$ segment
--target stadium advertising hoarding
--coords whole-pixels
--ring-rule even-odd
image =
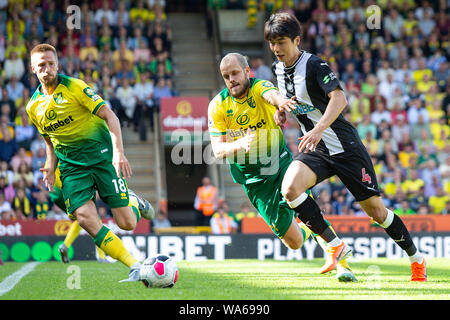
[[[0,240],[2,237],[23,236],[36,236],[43,235],[50,236],[54,235],[59,236],[66,235],[72,222],[69,220],[40,220],[35,219],[29,220],[4,221],[0,221]],[[113,219],[102,219],[103,223],[114,232],[119,235],[132,234],[148,234],[150,229],[150,221],[143,219],[139,222],[134,230],[130,231],[126,231],[119,228],[116,224]],[[86,234],[86,231],[82,230],[81,235]]]
[[[197,130],[202,132],[207,130],[207,112],[209,101],[207,97],[200,96],[198,97],[179,97],[161,98],[161,111],[160,116],[161,120],[162,130],[167,133],[179,130],[185,130],[192,132]]]
[[[121,238],[125,246],[137,259],[142,260],[157,253],[163,253],[171,256],[176,260],[196,261],[234,259],[249,259],[300,260],[324,257],[324,252],[313,239],[308,239],[300,250],[293,250],[286,248],[278,238],[269,234],[201,235],[172,235],[123,235]],[[26,237],[0,237],[0,249],[3,261],[10,261],[23,262],[31,260],[42,261],[59,260],[59,255],[57,249],[65,238],[61,236],[30,236]],[[400,258],[405,257],[405,253],[384,233],[349,233],[341,238],[353,249],[353,259],[365,259],[382,257],[393,258]],[[427,257],[434,258],[450,258],[450,232],[441,232],[433,233],[424,232],[420,233],[412,233],[413,240],[421,252]],[[69,251],[69,259],[74,260],[93,260],[96,256],[95,246],[90,236],[79,236]]]
[[[338,234],[357,233],[382,233],[384,232],[380,226],[372,222],[370,218],[366,216],[330,216],[328,215],[324,217],[330,222],[334,229]],[[410,232],[450,232],[450,215],[413,215],[409,216],[401,216],[401,218]],[[267,225],[262,218],[244,218],[242,222],[242,233],[254,234],[273,233]]]

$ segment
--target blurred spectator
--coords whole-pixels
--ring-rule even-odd
[[[0,193],[4,195],[6,201],[11,201],[14,196],[15,192],[15,191],[12,184],[8,184],[5,176],[0,176]]]
[[[153,95],[154,102],[156,107],[159,112],[160,108],[160,99],[164,97],[172,97],[173,95],[171,88],[167,85],[167,81],[163,78],[159,78],[157,84],[154,88]]]
[[[43,191],[41,191],[36,193],[36,195],[34,203],[34,218],[38,219],[39,220],[43,220],[47,219],[48,214],[51,209],[51,203],[47,192]]]
[[[6,79],[12,79],[10,78],[15,77],[18,79],[22,78],[26,70],[25,71],[25,66],[23,60],[18,57],[17,52],[13,51],[10,54],[9,58],[6,59],[4,63],[4,75]]]
[[[251,59],[250,60],[250,65],[252,69],[255,78],[260,79],[271,81],[273,80],[273,75],[271,69],[265,63],[264,65],[264,60],[260,57],[255,57]]]
[[[121,107],[118,114],[119,118],[124,125],[127,126],[133,122],[134,124],[134,114],[136,106],[136,93],[131,85],[130,86],[129,79],[125,77],[121,79],[121,86],[119,86],[116,93],[116,97],[119,99]]]
[[[9,163],[12,158],[17,151],[18,150],[18,146],[16,142],[13,138],[10,131],[6,126],[2,125],[0,128],[1,133],[3,138],[0,141],[0,159]]]
[[[99,56],[99,51],[92,38],[93,37],[86,37],[83,45],[81,45],[79,56],[81,63],[89,58],[92,61],[96,62],[98,60]]]
[[[211,184],[211,179],[208,177],[204,177],[202,180],[202,185],[198,187],[196,191],[196,195],[194,201],[194,208],[196,211],[197,219],[196,223],[200,226],[208,225],[211,217],[217,208],[218,204],[217,193],[217,187]]]
[[[20,114],[21,124],[16,126],[15,131],[15,138],[19,148],[22,147],[26,149],[26,150],[30,150],[31,144],[32,141],[35,135],[35,127],[31,124],[30,123],[28,115],[24,109],[23,108],[20,112]]]
[[[102,2],[102,7],[95,11],[95,13],[94,18],[97,25],[100,26],[104,24],[104,19],[106,19],[106,23],[109,25],[113,25],[115,21],[115,17],[114,12],[111,8],[109,2],[110,1],[104,0]]]
[[[9,163],[6,161],[0,161],[0,177],[1,177],[5,178],[5,182],[8,186],[9,185],[13,184],[14,178],[14,172],[11,170],[10,169]]]
[[[258,214],[250,208],[250,206],[246,203],[242,203],[240,207],[240,211],[234,214],[234,219],[238,225],[238,232],[241,232],[242,224],[242,220],[245,218],[254,218],[258,216]]]
[[[357,127],[358,134],[361,139],[365,139],[368,133],[369,132],[370,132],[372,137],[376,137],[377,133],[377,128],[375,124],[371,122],[371,119],[369,114],[364,114],[363,117],[362,121]]]
[[[33,153],[31,165],[31,170],[34,172],[39,171],[39,169],[44,167],[46,160],[46,152],[45,148],[40,148],[34,153]]]
[[[376,108],[374,112],[372,112],[370,119],[371,123],[372,123],[376,126],[380,125],[382,121],[384,121],[388,123],[391,123],[391,113],[387,110],[386,109],[385,105],[382,101],[376,105]]]
[[[8,90],[8,95],[11,99],[11,100],[15,102],[18,99],[22,97],[25,87],[22,82],[20,82],[18,78],[14,75],[12,75],[10,79],[10,80],[6,86],[7,92]]]
[[[417,213],[410,207],[410,205],[409,203],[406,199],[401,201],[400,207],[398,207],[394,209],[394,213],[401,216],[402,215],[409,215]]]
[[[31,156],[24,147],[19,147],[17,153],[11,158],[11,162],[10,163],[12,168],[14,172],[17,172],[21,164],[24,163],[28,166],[31,167],[32,158]]]
[[[448,202],[450,201],[448,193],[446,194],[441,186],[439,186],[438,188],[437,186],[436,194],[432,196],[430,196],[429,201],[429,205],[431,209],[431,213],[438,214],[442,214],[447,207],[448,206]]]
[[[152,221],[152,227],[155,231],[156,228],[156,230],[160,228],[170,228],[171,226],[171,224],[169,220],[163,212],[158,212],[156,216]]]
[[[236,233],[238,228],[238,224],[235,222],[233,218],[228,215],[226,208],[222,205],[218,207],[217,216],[215,213],[210,219],[211,232],[214,234],[229,234]]]
[[[10,220],[14,220],[14,213],[11,206],[10,202],[6,201],[4,194],[0,192],[0,220],[8,221]]]
[[[146,116],[149,118],[150,126],[153,132],[154,125],[153,114],[154,113],[153,106],[154,108],[153,96],[154,88],[152,80],[149,79],[147,71],[140,74],[140,81],[134,85],[135,96],[137,100],[136,107],[136,118],[144,121]]]
[[[24,182],[26,187],[31,189],[34,185],[34,176],[30,166],[25,162],[21,162],[17,170],[14,171],[14,185],[16,186],[20,181]]]
[[[12,208],[14,209],[16,217],[19,219],[29,219],[33,217],[33,212],[32,203],[30,199],[26,193],[25,189],[21,188],[17,188],[15,196],[12,201]]]

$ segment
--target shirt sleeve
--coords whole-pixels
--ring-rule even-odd
[[[211,136],[222,136],[226,135],[227,129],[226,123],[225,120],[225,116],[218,103],[217,98],[214,98],[210,103],[208,107],[208,126],[209,132]]]
[[[91,88],[83,81],[78,79],[75,86],[76,91],[75,94],[79,101],[81,105],[85,107],[90,110],[95,115],[101,107],[105,105],[104,100]]]
[[[314,61],[313,69],[315,72],[315,79],[318,84],[325,93],[327,95],[332,91],[338,88],[343,90],[337,77],[328,64],[328,63],[320,59]]]
[[[268,91],[273,90],[278,90],[273,84],[271,81],[265,80],[256,80],[254,87],[255,92],[261,96]]]

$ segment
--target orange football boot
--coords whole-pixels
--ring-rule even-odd
[[[323,274],[333,270],[336,268],[339,261],[351,255],[352,254],[352,250],[343,242],[339,245],[334,247],[329,246],[327,250],[327,256],[326,261],[322,268],[320,269],[320,273]]]
[[[426,282],[427,280],[426,263],[424,258],[423,257],[423,261],[420,265],[418,262],[415,262],[411,264],[411,268],[412,272],[411,281],[415,281]]]

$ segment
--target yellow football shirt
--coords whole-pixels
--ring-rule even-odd
[[[106,104],[101,97],[84,82],[78,79],[63,75],[58,75],[58,85],[52,95],[46,96],[41,91],[41,84],[37,89],[27,105],[26,109],[30,119],[44,137],[49,137],[55,149],[58,160],[77,165],[87,166],[101,162],[108,159],[112,159],[112,145],[110,133],[105,121],[96,115],[97,111]]]
[[[274,115],[276,108],[265,100],[262,95],[269,90],[279,90],[269,81],[261,80],[250,77],[250,87],[247,96],[241,99],[236,99],[229,94],[228,89],[224,89],[216,96],[211,101],[208,108],[208,122],[209,132],[211,136],[226,136],[226,141],[231,142],[244,137],[248,130],[254,131],[257,136],[248,154],[242,153],[236,153],[233,159],[226,159],[229,163],[232,176],[235,182],[243,184],[261,181],[265,174],[269,174],[270,170],[260,170],[263,168],[276,168],[272,165],[279,162],[281,158],[287,157],[289,153],[287,150],[282,130],[274,121]]]

